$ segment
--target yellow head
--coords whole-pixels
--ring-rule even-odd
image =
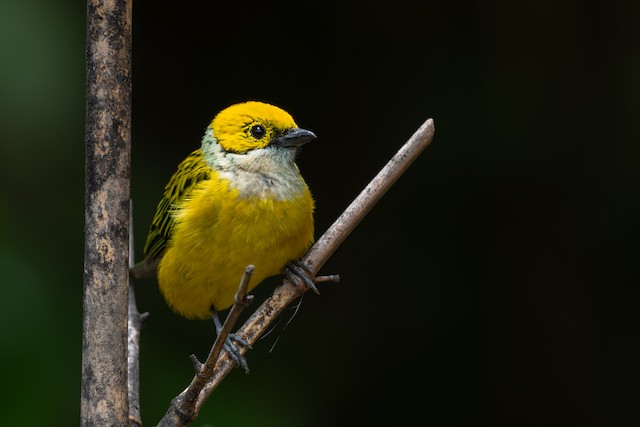
[[[239,189],[240,193],[248,196],[269,193],[280,200],[289,197],[301,190],[303,184],[297,167],[294,162],[299,147],[316,138],[313,132],[298,128],[290,114],[279,108],[269,104],[253,101],[230,106],[219,113],[213,120],[207,129],[202,141],[202,151],[207,164],[219,173],[221,177],[228,179],[234,187]]]
[[[223,110],[214,118],[209,127],[218,143],[226,152],[241,153],[251,150],[264,148],[292,130],[297,129],[297,125],[289,113],[275,106],[260,102],[251,101],[233,105]],[[300,140],[300,145],[316,137],[310,131],[306,135],[310,138]]]

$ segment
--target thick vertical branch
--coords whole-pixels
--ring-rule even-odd
[[[85,426],[127,425],[128,412],[127,367],[128,246],[130,175],[131,75],[131,0],[89,0],[87,14],[87,100],[86,133],[84,305],[81,407],[81,424]]]

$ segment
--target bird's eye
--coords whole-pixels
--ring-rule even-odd
[[[265,128],[263,126],[259,125],[255,125],[250,128],[250,132],[253,137],[257,139],[260,139],[265,136],[266,132]]]

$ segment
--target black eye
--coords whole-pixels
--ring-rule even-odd
[[[266,132],[266,131],[263,126],[259,125],[255,125],[250,128],[250,132],[253,137],[257,139],[260,139],[265,136]]]

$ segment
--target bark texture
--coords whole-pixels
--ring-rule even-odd
[[[87,4],[87,85],[85,207],[84,311],[81,404],[81,425],[86,426],[126,425],[128,417],[127,367],[127,334],[130,168],[131,82],[131,0],[89,0]]]

